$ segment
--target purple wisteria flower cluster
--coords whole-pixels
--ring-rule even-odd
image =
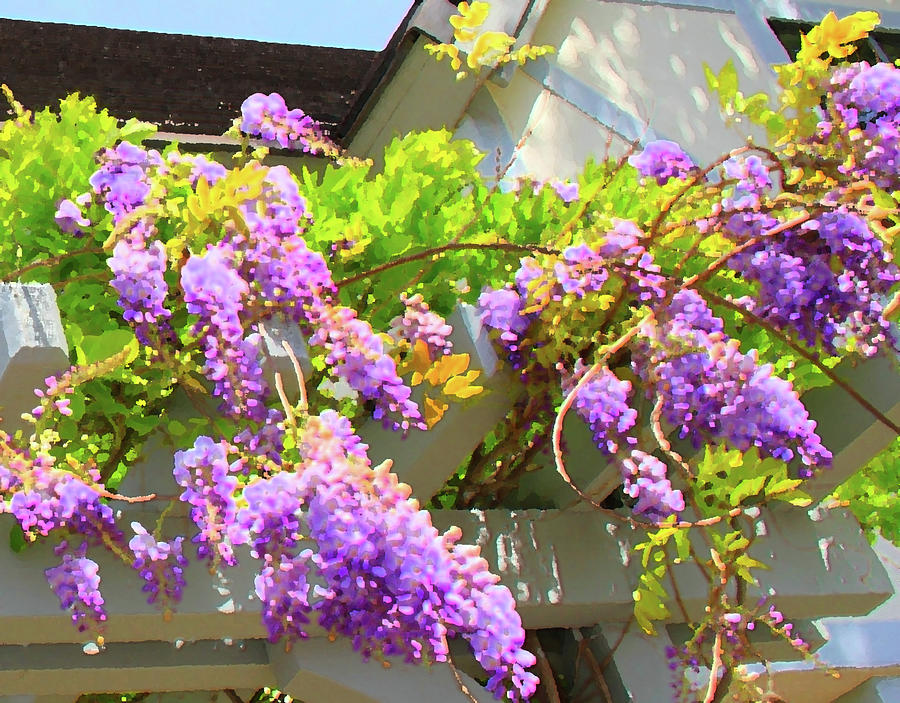
[[[583,242],[566,248],[553,266],[552,271],[545,271],[543,265],[531,256],[523,258],[511,284],[499,289],[485,288],[478,300],[482,323],[495,331],[504,347],[514,355],[512,362],[516,367],[522,363],[520,347],[527,334],[530,325],[540,317],[541,310],[551,303],[561,303],[568,295],[580,300],[591,294],[602,293],[613,275],[626,281],[629,289],[643,303],[663,297],[660,269],[642,243],[644,235],[635,223],[627,220],[615,219],[612,228],[593,244]]]
[[[178,603],[181,599],[185,584],[184,571],[188,564],[188,560],[183,554],[182,546],[184,538],[179,536],[171,540],[163,541],[157,540],[140,522],[132,522],[131,526],[136,535],[127,544],[133,556],[133,568],[138,571],[145,583],[141,590],[149,594],[147,599],[150,604],[161,601],[166,604]]]
[[[173,475],[177,484],[184,489],[178,499],[191,505],[191,517],[199,531],[191,540],[198,545],[198,557],[207,559],[211,562],[220,559],[231,566],[236,563],[228,540],[222,538],[234,522],[237,509],[234,493],[239,485],[235,474],[241,469],[239,461],[232,465],[228,461],[229,448],[224,442],[215,442],[208,437],[200,436],[190,450],[175,452]]]
[[[617,460],[622,478],[624,493],[637,501],[632,508],[633,512],[657,521],[684,510],[685,504],[681,491],[673,488],[668,476],[668,468],[664,462],[636,448],[637,439],[628,432],[633,429],[637,420],[637,411],[628,404],[632,391],[631,383],[620,379],[608,368],[604,367],[579,390],[574,402],[575,411],[590,426],[595,444],[600,450]],[[572,375],[564,373],[562,387],[564,394],[568,395],[587,370],[579,358]]]
[[[872,356],[886,345],[896,345],[895,335],[882,315],[890,291],[900,279],[900,271],[881,240],[860,216],[843,208],[827,212],[775,237],[768,237],[730,259],[727,265],[746,279],[758,283],[758,292],[739,301],[742,305],[778,328],[795,334],[810,346],[820,343],[829,353],[835,353],[837,349],[851,347],[866,356]],[[724,233],[744,241],[749,235],[757,236],[779,224],[771,215],[752,213],[745,217],[736,214],[730,219]]]
[[[312,219],[293,175],[283,166],[255,166],[263,171],[261,189],[256,197],[243,200],[239,207],[245,227],[226,229],[219,243],[189,254],[179,273],[180,292],[189,313],[198,316],[194,328],[205,358],[204,371],[226,416],[247,418],[258,424],[258,432],[271,434],[270,409],[265,405],[271,394],[261,364],[261,340],[254,323],[245,322],[257,310],[266,309],[265,317],[279,312],[312,331],[309,342],[325,346],[333,375],[345,380],[367,400],[375,400],[378,417],[396,428],[424,427],[421,416],[381,339],[352,310],[331,303],[336,290],[325,258],[309,249],[301,233]],[[150,215],[136,221],[115,247],[109,262],[124,319],[132,325],[143,344],[168,332],[166,320],[172,315],[166,278],[166,251]],[[184,156],[171,151],[164,160],[158,153],[124,143],[101,154],[101,166],[91,181],[95,194],[117,221],[148,200],[151,180],[173,174],[186,178],[192,189],[202,177],[211,186],[227,176],[225,168],[200,156]],[[272,459],[277,461],[278,441],[273,437],[256,437],[254,431],[242,431],[239,436],[243,445],[273,447]],[[431,336],[444,332],[439,326]]]
[[[740,210],[754,210],[759,207],[762,196],[773,189],[773,183],[769,169],[758,155],[752,154],[748,156],[735,156],[725,161],[722,167],[725,178],[735,184],[728,189],[728,194],[722,199],[722,206],[725,211]]]
[[[835,140],[839,149],[851,155],[850,159],[841,166],[841,170],[853,176],[867,177],[889,192],[900,188],[900,84],[900,69],[889,63],[879,63],[873,66],[863,62],[837,69],[831,77],[828,105],[834,112],[819,124],[817,138],[823,141]]]
[[[313,616],[318,626],[333,634],[347,636],[364,657],[402,656],[408,661],[447,661],[447,637],[460,636],[470,641],[480,664],[491,674],[488,689],[511,700],[526,700],[535,690],[537,679],[527,671],[536,659],[522,648],[525,636],[511,593],[491,574],[476,548],[460,545],[458,529],[441,534],[431,524],[430,515],[411,499],[409,487],[399,483],[387,463],[372,469],[362,444],[347,419],[331,410],[307,419],[299,439],[300,463],[265,478],[254,477],[236,491],[224,444],[200,436],[193,449],[176,455],[176,474],[185,490],[180,498],[193,506],[192,515],[210,548],[230,556],[234,545],[249,544],[251,556],[263,563],[254,585],[263,606],[263,618],[272,640],[306,638]]]
[[[182,599],[189,538],[207,566],[236,566],[240,548],[259,564],[254,584],[271,641],[309,636],[311,627],[346,637],[365,658],[401,657],[417,663],[448,661],[448,637],[468,640],[498,699],[527,700],[536,690],[535,657],[523,648],[526,638],[513,596],[456,528],[441,534],[388,463],[373,467],[349,420],[333,410],[310,414],[306,393],[294,408],[278,384],[277,398],[264,373],[264,326],[272,318],[298,325],[312,350],[314,372],[342,382],[378,421],[403,432],[426,426],[393,354],[423,342],[433,361],[450,352],[452,328],[418,294],[400,296],[405,308],[380,335],[339,292],[326,258],[310,246],[313,217],[297,179],[284,165],[271,167],[254,160],[232,170],[202,156],[165,155],[124,142],[99,154],[89,193],[57,203],[56,225],[76,238],[93,222],[112,223],[110,282],[124,319],[151,353],[145,354],[174,377],[195,373],[189,380],[217,399],[228,437],[192,436],[193,445],[174,454],[173,474],[196,530],[189,537],[166,538],[132,522],[133,537],[121,533],[108,500],[113,497],[92,467],[58,465],[36,438],[27,452],[0,433],[0,512],[10,514],[28,540],[63,535],[57,554],[62,562],[45,572],[50,585],[80,630],[101,631],[106,618],[97,564],[87,549],[108,548],[139,573],[148,600],[168,608]],[[663,214],[642,224],[595,211],[564,232],[558,252],[524,257],[505,286],[484,288],[478,300],[481,321],[501,344],[522,379],[560,380],[565,395],[584,379],[572,406],[591,430],[594,444],[617,465],[633,512],[659,522],[685,509],[685,496],[669,481],[666,446],[656,457],[638,446],[635,394],[641,391],[654,405],[654,431],[661,420],[698,448],[705,444],[722,444],[796,463],[803,477],[832,460],[791,384],[773,375],[754,350],[743,352],[702,297],[697,275],[690,284],[676,275],[664,276],[674,254],[690,265],[684,252],[667,248]],[[784,185],[749,147],[721,162],[720,198],[697,233],[744,247],[718,265],[759,290],[755,296],[733,301],[774,327],[832,352],[853,348],[868,356],[897,341],[882,316],[890,290],[900,281],[887,248],[853,207],[826,200],[806,221],[776,235],[781,210],[772,209],[772,193]],[[842,125],[820,124],[818,139],[847,140],[847,173],[896,188],[897,104],[900,97],[897,69],[864,64],[838,71],[830,96]],[[301,110],[289,110],[279,94],[254,94],[243,103],[240,130],[277,146],[308,153],[335,153],[321,126]],[[662,185],[701,173],[690,157],[674,142],[652,141],[627,160],[641,176]],[[42,428],[54,411],[64,416],[84,412],[71,398],[74,371],[49,379],[33,416]],[[542,422],[526,414],[541,403],[546,418],[558,388],[516,409],[531,432]],[[551,190],[567,205],[580,199],[578,184],[550,181]],[[196,218],[197,201],[225,201],[221,217]],[[586,379],[591,357],[609,364]],[[170,214],[190,211],[192,229]],[[543,198],[556,212],[580,213]],[[582,339],[572,325],[594,326]],[[616,349],[615,335],[633,325]]]
[[[677,143],[667,140],[656,140],[647,143],[641,152],[628,157],[628,161],[642,176],[655,179],[659,185],[664,185],[671,179],[687,180],[696,166],[692,160]]]
[[[171,310],[166,307],[168,287],[164,277],[166,269],[166,254],[164,245],[157,239],[148,246],[142,237],[132,236],[117,243],[108,264],[114,275],[110,285],[119,293],[118,305],[123,309],[123,318],[134,326],[136,336],[142,344],[151,344],[151,337],[162,330],[168,329],[167,319],[171,317]]]
[[[99,567],[96,562],[81,555],[64,553],[60,564],[45,571],[48,582],[55,595],[59,598],[62,609],[71,609],[73,622],[79,631],[83,632],[92,627],[91,623],[103,623],[107,618],[104,600],[99,590],[100,584]]]
[[[282,96],[277,93],[266,94],[256,93],[246,99],[241,106],[240,130],[246,134],[259,137],[265,141],[282,148],[302,151],[306,153],[318,153],[326,140],[322,126],[300,108],[288,109]]]
[[[675,295],[667,311],[664,322],[647,324],[632,357],[632,368],[646,384],[648,397],[662,399],[662,417],[698,448],[706,442],[725,443],[743,452],[755,446],[764,454],[788,461],[798,456],[807,475],[814,467],[828,466],[832,457],[815,432],[816,423],[812,420],[790,383],[773,375],[771,364],[759,364],[755,350],[742,354],[737,343],[724,334],[722,321],[714,316],[701,296],[694,291],[684,290]]]

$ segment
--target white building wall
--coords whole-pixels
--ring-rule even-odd
[[[836,0],[828,3],[809,0],[555,0],[535,3],[521,21],[521,42],[556,46],[558,53],[520,67],[509,67],[486,83],[477,98],[462,105],[444,97],[410,108],[408,119],[414,123],[416,112],[422,112],[424,126],[432,127],[442,119],[433,108],[441,106],[445,125],[459,124],[457,135],[471,139],[486,152],[500,150],[505,160],[511,159],[514,144],[520,143],[510,175],[532,174],[540,179],[575,176],[587,157],[619,156],[630,142],[662,138],[676,140],[699,162],[711,160],[752,137],[763,140],[762,129],[722,116],[716,96],[709,94],[704,73],[704,62],[717,72],[728,61],[734,62],[744,94],[775,91],[775,77],[769,65],[787,60],[787,54],[765,21],[768,16],[818,22],[829,9],[843,15],[856,10],[879,10],[884,26],[900,28],[900,0]],[[494,7],[518,4],[518,0],[493,0]],[[411,106],[417,99],[406,91],[404,105]],[[494,171],[494,158],[486,160],[486,172]]]

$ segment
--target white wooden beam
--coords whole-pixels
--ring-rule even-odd
[[[900,677],[884,677],[886,678],[871,679],[838,699],[835,703],[897,703],[900,699]]]
[[[631,595],[639,572],[638,564],[623,565],[623,555],[644,533],[628,530],[599,513],[494,510],[490,511],[434,511],[433,520],[441,530],[454,524],[461,526],[464,541],[481,545],[483,556],[516,598],[525,626],[531,628],[590,626],[600,622],[620,622],[629,618],[633,604]],[[758,574],[764,589],[774,589],[779,607],[791,619],[865,614],[892,594],[891,582],[852,517],[838,511],[812,522],[802,510],[774,511],[767,524],[769,537],[759,538],[752,553],[774,567]],[[167,622],[155,606],[146,604],[137,574],[101,549],[94,557],[101,566],[102,587],[109,615],[106,634],[107,641],[159,641],[264,638],[253,581],[257,564],[240,548],[240,565],[221,576],[210,574],[204,564],[192,562],[185,573],[188,583],[182,604]],[[18,553],[0,548],[0,583],[16,591],[16,599],[0,599],[0,644],[83,642],[45,582],[43,571],[57,562],[48,545],[36,545]],[[707,585],[691,563],[674,568],[684,602],[691,617],[699,617],[706,604]],[[170,529],[184,534],[189,529],[185,518],[173,518]],[[8,516],[1,516],[0,533],[12,523]],[[673,608],[673,622],[681,615]],[[148,525],[154,513],[144,517]],[[128,514],[126,521],[141,514]]]
[[[243,689],[257,689],[272,683],[272,677],[266,644],[260,640],[248,640],[227,645],[221,641],[188,642],[179,647],[171,642],[138,642],[109,644],[105,652],[94,655],[84,654],[79,647],[64,644],[33,646],[0,645],[0,690],[9,695],[61,695],[76,696],[82,693],[129,691],[163,691]]]
[[[802,398],[812,417],[817,423],[817,431],[834,456],[832,468],[823,471],[807,482],[804,489],[819,499],[826,496],[890,444],[897,435],[883,424],[838,385],[810,390]],[[855,360],[842,362],[835,370],[860,396],[871,403],[895,423],[900,424],[900,375],[896,367],[896,361],[885,356],[861,361]]]
[[[408,664],[392,659],[387,668],[377,661],[363,662],[360,656],[344,638],[331,643],[322,639],[299,642],[288,651],[278,644],[270,646],[270,657],[277,687],[292,696],[313,703],[324,703],[350,701],[357,703],[397,703],[434,701],[463,702],[472,700],[460,689],[460,681],[472,698],[480,703],[490,703],[496,700],[488,692],[463,672],[457,670],[458,682],[447,664],[435,664],[429,667]]]
[[[488,511],[434,511],[431,518],[441,529],[456,524],[462,528],[464,541],[481,545],[483,555],[515,596],[525,625],[531,628],[589,626],[599,622],[620,622],[629,618],[633,607],[632,594],[640,569],[626,557],[631,547],[644,539],[644,533],[626,527],[598,512],[492,510]],[[843,511],[833,511],[819,521],[810,520],[804,510],[773,510],[766,520],[767,537],[759,539],[750,553],[773,567],[758,574],[763,591],[774,590],[779,607],[791,618],[815,618],[838,613],[849,615],[866,613],[889,597],[893,591],[885,570],[870,548],[855,519]],[[708,585],[694,564],[681,564],[674,571],[689,616],[699,619],[706,605]],[[682,619],[673,606],[672,620]],[[705,549],[699,541],[696,546],[701,555]],[[822,549],[827,543],[827,565]]]

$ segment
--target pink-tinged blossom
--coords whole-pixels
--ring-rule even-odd
[[[326,305],[321,307],[317,316],[313,321],[317,329],[310,339],[311,344],[323,347],[327,352],[326,361],[335,376],[343,379],[365,399],[375,401],[373,417],[396,429],[408,430],[412,425],[424,430],[424,426],[418,406],[411,398],[411,390],[398,375],[395,361],[386,353],[383,340],[376,334],[368,323],[358,318],[355,310],[340,306]]]
[[[623,486],[625,494],[638,500],[633,508],[635,513],[645,515],[654,520],[660,520],[684,510],[685,505],[682,493],[678,490],[673,490],[671,483],[667,477],[667,466],[655,457],[639,450],[633,450],[630,457],[622,462],[621,469],[624,482]]]
[[[271,639],[307,637],[306,625],[315,617],[319,627],[349,638],[364,657],[401,656],[408,661],[446,661],[448,636],[462,636],[471,643],[476,657],[490,674],[489,689],[516,702],[532,695],[538,681],[528,670],[535,662],[533,655],[523,650],[524,634],[511,593],[490,572],[475,548],[459,544],[459,529],[442,534],[431,524],[430,514],[411,499],[409,487],[399,483],[386,464],[372,469],[361,443],[347,420],[333,411],[308,418],[299,442],[302,469],[251,480],[243,489],[234,531],[250,544],[252,555],[263,563],[254,585],[263,606],[263,619]]]
[[[199,531],[192,541],[198,545],[198,556],[213,561],[220,558],[228,565],[236,564],[227,527],[234,523],[237,510],[234,494],[238,484],[233,468],[228,461],[229,447],[223,442],[215,442],[207,436],[200,436],[191,449],[175,452],[173,475],[177,484],[184,490],[178,498],[191,506],[190,514]]]
[[[551,186],[554,191],[563,202],[567,204],[577,201],[579,198],[579,187],[578,183],[572,183],[560,181],[552,181]]]
[[[121,142],[117,147],[104,150],[100,156],[100,167],[89,179],[93,192],[99,196],[106,209],[113,214],[114,223],[117,223],[136,208],[146,203],[151,191],[149,172],[164,163],[158,152],[154,150],[147,151],[127,142]]]
[[[726,196],[722,202],[722,207],[726,210],[738,210],[753,209],[759,206],[761,198],[773,185],[769,169],[757,155],[731,157],[723,165],[724,177],[734,183],[728,187]]]
[[[183,537],[178,537],[169,541],[159,541],[138,522],[132,522],[131,526],[136,535],[129,541],[128,546],[134,558],[133,567],[145,582],[142,590],[148,594],[148,603],[157,602],[162,595],[162,602],[166,605],[179,602],[185,585],[184,570],[188,563],[182,552]]]
[[[409,297],[405,293],[399,296],[404,305],[404,313],[391,320],[390,336],[396,341],[404,341],[414,347],[417,341],[422,341],[427,347],[433,359],[442,354],[449,354],[452,348],[452,341],[448,338],[454,329],[443,318],[432,311],[420,293]]]

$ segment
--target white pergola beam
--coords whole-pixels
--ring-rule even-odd
[[[282,645],[270,645],[269,650],[275,684],[281,690],[310,703],[339,703],[346,701],[356,703],[395,703],[441,701],[464,703],[470,699],[464,694],[449,666],[445,664],[426,666],[407,664],[401,660],[391,659],[388,667],[377,661],[364,662],[346,639],[342,638],[332,642],[319,639],[299,642],[286,651]],[[480,703],[490,703],[496,699],[464,672],[456,671],[458,676],[473,698]]]
[[[222,641],[186,643],[180,648],[169,642],[137,642],[112,644],[101,654],[85,655],[79,647],[63,644],[34,647],[10,645],[0,646],[0,691],[7,695],[77,695],[81,693],[128,691],[163,691],[243,689],[257,689],[273,683],[266,644],[258,639],[225,645]]]
[[[900,699],[900,677],[871,679],[865,683],[838,699],[835,703],[897,703]]]
[[[837,384],[826,387],[814,389],[803,395],[803,400],[812,417],[817,423],[817,431],[824,443],[833,453],[833,466],[808,481],[804,489],[815,497],[822,499],[888,446],[897,435]],[[886,356],[860,361],[851,359],[841,363],[834,371],[860,395],[896,424],[900,425],[900,375],[896,368],[896,362]]]
[[[622,553],[643,538],[643,532],[627,530],[600,513],[495,510],[491,511],[435,511],[431,516],[440,529],[459,524],[465,541],[481,545],[483,555],[515,597],[526,628],[589,626],[599,622],[622,622],[630,617],[639,564],[622,565]],[[787,616],[801,619],[866,613],[893,593],[888,577],[852,517],[836,510],[819,521],[810,521],[804,511],[774,511],[767,524],[769,537],[759,538],[752,553],[774,567],[758,574],[764,589],[775,589],[777,603]],[[260,638],[265,636],[253,584],[257,562],[239,549],[240,566],[212,576],[204,564],[192,562],[186,573],[188,583],[182,603],[167,622],[156,607],[146,603],[137,574],[100,549],[94,557],[101,566],[102,587],[109,615],[105,636],[108,642],[198,640]],[[17,554],[7,549],[0,550],[0,572],[5,583],[15,584],[16,598],[0,599],[0,644],[79,643],[84,641],[46,584],[42,571],[57,562],[48,545],[34,545]],[[684,603],[693,618],[704,611],[708,587],[693,564],[682,564],[675,571]],[[185,518],[175,518],[172,530],[188,530]],[[827,564],[823,561],[822,540],[827,540]],[[10,518],[0,519],[0,531],[12,523]],[[673,622],[682,617],[673,606]],[[585,549],[591,549],[592,558],[585,558]],[[322,633],[311,627],[312,637]]]
[[[646,537],[644,532],[630,529],[599,512],[490,510],[486,511],[436,511],[431,514],[436,525],[442,528],[455,524],[462,528],[464,541],[479,544],[485,558],[515,596],[525,625],[530,628],[589,626],[599,622],[620,622],[630,618],[633,605],[632,594],[641,567],[637,560],[624,564],[629,549]],[[779,606],[788,617],[806,619],[841,614],[852,615],[867,613],[894,593],[885,570],[870,548],[855,519],[843,511],[833,511],[818,521],[810,520],[803,510],[772,510],[766,524],[769,536],[759,538],[750,553],[773,568],[757,574],[764,590],[774,589]],[[675,576],[689,616],[699,619],[707,603],[708,585],[693,563],[675,566]],[[699,554],[709,553],[701,542],[695,543]],[[682,620],[673,603],[672,621]],[[821,551],[827,540],[827,565]],[[591,557],[585,558],[585,549],[590,549]]]

